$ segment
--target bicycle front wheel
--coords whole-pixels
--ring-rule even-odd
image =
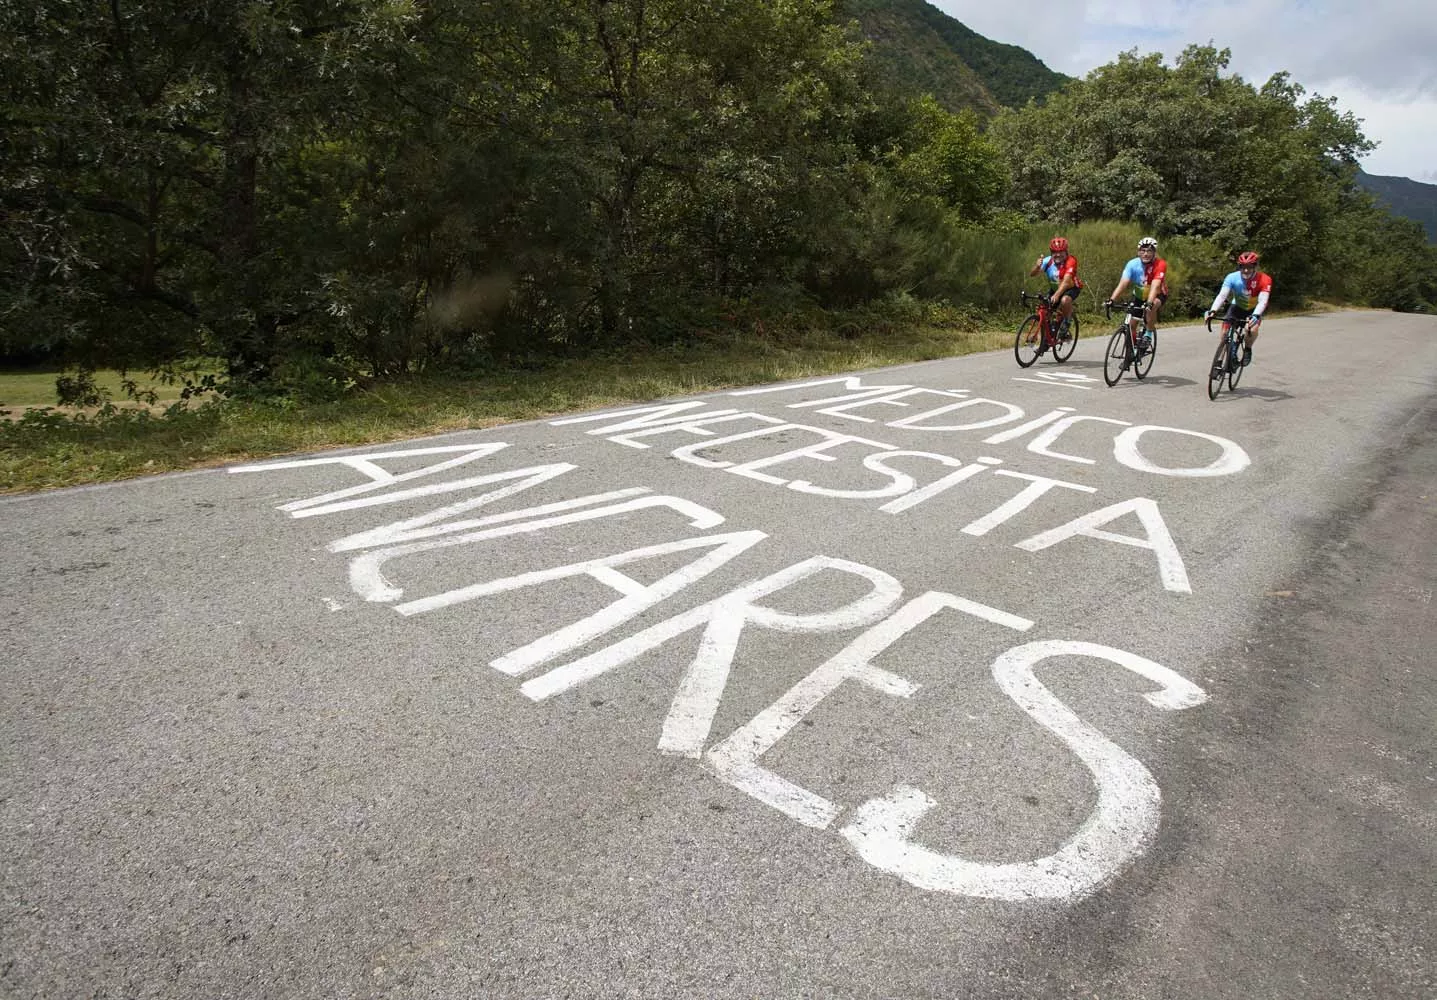
[[[1022,368],[1030,367],[1037,359],[1042,341],[1042,333],[1038,316],[1034,314],[1026,318],[1018,329],[1014,345],[1014,352],[1017,363]]]
[[[1104,378],[1107,385],[1111,387],[1119,381],[1128,361],[1129,338],[1126,325],[1121,325],[1112,335],[1109,341],[1104,361]]]
[[[1059,363],[1064,362],[1073,355],[1079,335],[1079,320],[1076,313],[1070,318],[1068,330],[1058,340],[1053,349],[1054,359]]]
[[[1244,371],[1244,366],[1240,363],[1242,355],[1241,338],[1237,338],[1237,345],[1234,349],[1235,355],[1232,362],[1229,366],[1228,385],[1230,390],[1235,390]]]
[[[1213,358],[1209,374],[1207,391],[1210,399],[1215,400],[1220,392],[1223,381],[1227,374],[1228,346],[1225,338],[1218,346]]]
[[[1145,378],[1152,366],[1157,351],[1157,331],[1150,331],[1151,340],[1143,354],[1134,361],[1133,370],[1138,379]]]

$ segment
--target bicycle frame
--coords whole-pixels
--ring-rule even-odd
[[[1105,302],[1104,307],[1105,319],[1110,320],[1114,309],[1127,315],[1110,336],[1108,349],[1104,356],[1104,380],[1110,387],[1116,385],[1124,373],[1130,370],[1140,380],[1146,377],[1151,368],[1156,350],[1156,337],[1146,323],[1146,303],[1130,302]],[[1118,345],[1123,344],[1119,353]]]
[[[1238,359],[1240,355],[1240,348],[1244,341],[1244,337],[1249,323],[1249,317],[1230,321],[1222,319],[1228,326],[1225,336],[1225,342],[1228,348],[1229,363]],[[1213,316],[1206,319],[1206,326],[1209,332],[1212,332]]]
[[[1042,294],[1033,294],[1021,290],[1020,295],[1021,302],[1025,305],[1031,300],[1035,302],[1042,332],[1044,345],[1051,348],[1055,343],[1054,325],[1055,308],[1050,296]]]
[[[1110,320],[1112,310],[1118,310],[1126,313],[1128,318],[1123,322],[1128,331],[1128,345],[1130,357],[1132,353],[1136,351],[1138,337],[1147,332],[1148,328],[1146,320],[1147,304],[1134,302],[1126,303],[1115,303],[1110,306],[1105,305],[1105,319]]]
[[[1227,379],[1229,390],[1235,390],[1242,374],[1241,355],[1241,348],[1245,342],[1245,334],[1249,326],[1250,316],[1239,319],[1229,320],[1223,317],[1220,321],[1228,326],[1222,342],[1215,354],[1213,364],[1209,372],[1208,385],[1209,398],[1215,400],[1220,390],[1223,379]],[[1205,324],[1208,331],[1212,333],[1212,322],[1215,317],[1208,316]]]
[[[1054,301],[1051,295],[1037,294],[1021,291],[1020,299],[1025,306],[1031,306],[1034,310],[1019,326],[1013,349],[1019,368],[1026,368],[1035,363],[1040,356],[1047,353],[1054,362],[1063,363],[1071,357],[1079,335],[1079,320],[1076,312],[1066,320],[1062,318],[1061,303]]]

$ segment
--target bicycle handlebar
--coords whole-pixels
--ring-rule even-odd
[[[1112,310],[1116,308],[1130,316],[1141,317],[1145,315],[1147,304],[1136,302],[1117,302],[1107,299],[1104,304],[1105,319],[1110,319]]]
[[[1230,321],[1231,328],[1236,329],[1241,329],[1247,326],[1250,318],[1243,318]],[[1223,317],[1217,314],[1206,316],[1205,323],[1208,332],[1212,332],[1212,326],[1214,318],[1222,321]]]
[[[1030,293],[1025,290],[1020,290],[1020,301],[1026,304],[1029,299],[1033,299],[1043,303],[1051,305],[1051,299],[1050,295],[1039,293]]]

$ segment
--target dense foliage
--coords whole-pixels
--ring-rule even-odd
[[[623,342],[670,342],[782,303],[824,307],[924,298],[988,309],[1012,297],[1030,244],[1057,223],[1122,219],[1187,239],[1195,294],[1239,244],[1264,250],[1285,291],[1414,310],[1437,302],[1432,254],[1418,228],[1392,219],[1353,186],[1354,157],[1368,146],[1355,121],[1279,76],[1259,90],[1226,73],[1223,52],[1191,49],[1174,68],[1131,54],[992,124],[910,91],[873,61],[857,27],[820,0],[226,0],[42,0],[0,8],[0,355],[57,357],[78,365],[164,366],[201,356],[221,358],[226,389],[337,391],[359,379],[477,365]]]
[[[1355,183],[1358,157],[1373,148],[1351,113],[1340,112],[1331,99],[1308,95],[1284,73],[1257,88],[1227,71],[1228,51],[1192,45],[1169,67],[1158,56],[1127,53],[1068,86],[1041,106],[1006,112],[996,119],[991,133],[1013,168],[1010,201],[1028,217],[1067,222],[1098,218],[1135,219],[1157,234],[1203,241],[1215,255],[1214,272],[1243,247],[1259,249],[1267,269],[1281,277],[1278,295],[1289,302],[1321,294],[1363,304],[1409,309],[1430,308],[1437,299],[1432,253],[1422,245],[1419,227],[1386,216]]]

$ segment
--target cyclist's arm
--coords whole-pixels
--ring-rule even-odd
[[[1056,303],[1057,299],[1069,288],[1073,286],[1073,279],[1071,275],[1064,275],[1052,292],[1050,297]]]
[[[1120,280],[1117,286],[1109,297],[1109,301],[1117,301],[1128,288],[1132,282],[1125,274]]]
[[[1208,312],[1216,314],[1221,308],[1228,298],[1230,289],[1225,282],[1220,288]]]
[[[1268,304],[1270,293],[1266,290],[1259,292],[1256,304],[1251,315],[1251,326],[1260,323],[1263,314]]]
[[[1034,276],[1040,273],[1044,269],[1044,265],[1047,258],[1041,256],[1029,272],[1029,276]]]
[[[1262,315],[1267,307],[1270,295],[1271,281],[1267,275],[1260,275],[1258,281],[1258,298],[1252,314],[1253,320],[1260,322]]]

